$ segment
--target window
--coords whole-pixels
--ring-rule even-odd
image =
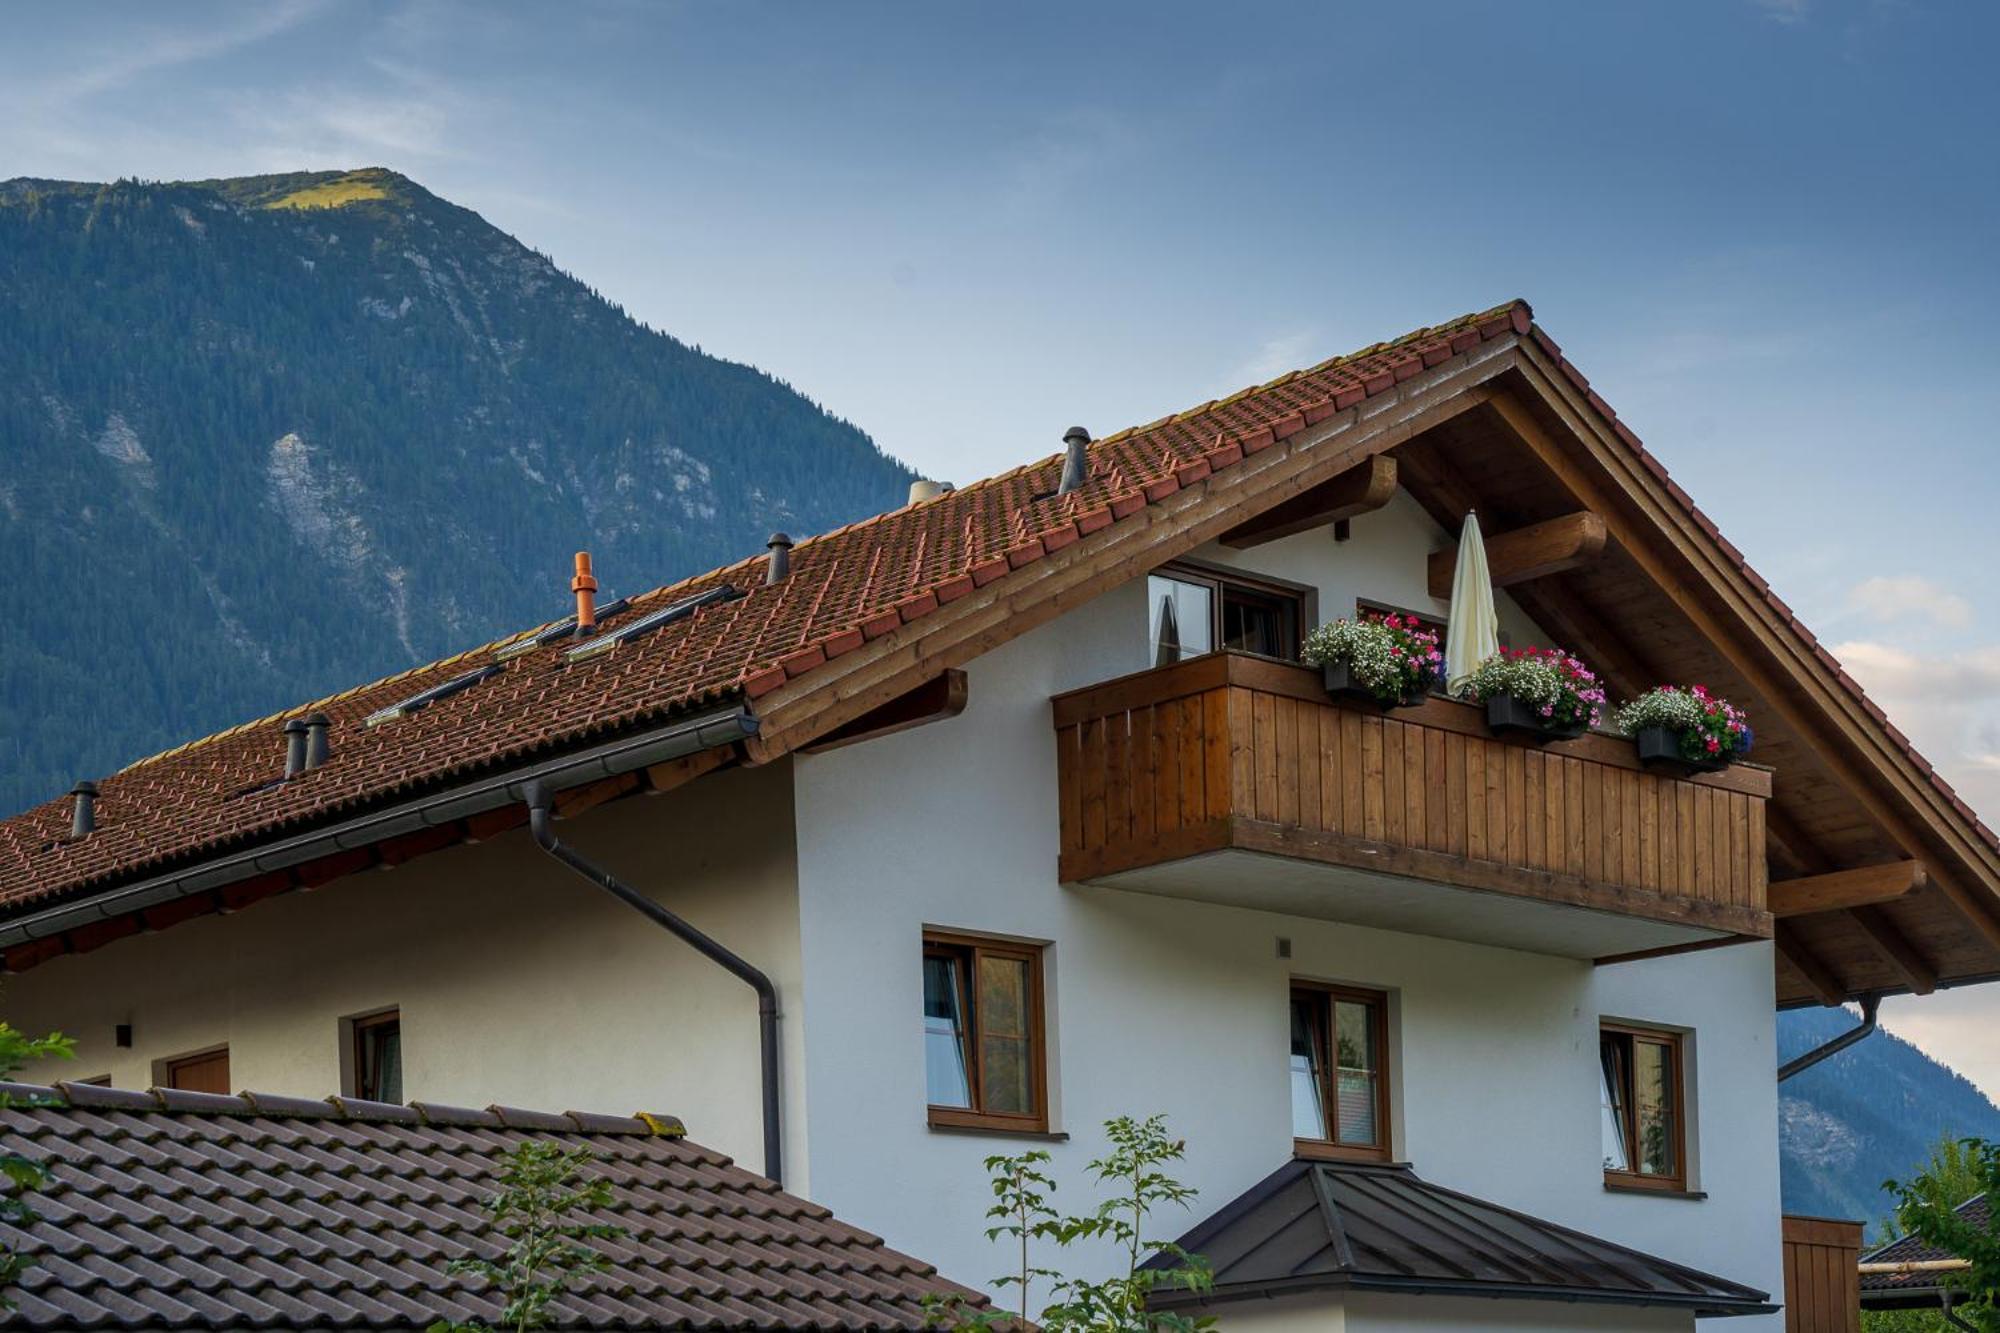
[[[1303,1155],[1387,1160],[1390,1156],[1388,1079],[1387,1000],[1383,993],[1295,982],[1291,994],[1290,1082],[1295,1149]]]
[[[939,1126],[1044,1131],[1048,1126],[1043,1028],[1042,950],[1036,946],[970,936],[928,933],[923,937],[924,1053],[930,1124]]]
[[[224,1047],[202,1053],[165,1061],[162,1071],[164,1086],[174,1089],[224,1094],[231,1093],[228,1049]]]
[[[1685,1188],[1683,1041],[1679,1034],[1604,1024],[1600,1036],[1600,1074],[1603,1166],[1607,1185],[1676,1190]]]
[[[1298,656],[1305,598],[1301,590],[1191,567],[1170,566],[1148,578],[1149,632],[1156,667],[1223,649],[1293,660]]]
[[[357,1099],[400,1104],[403,1098],[399,1010],[388,1011],[349,1020],[351,1047],[351,1095]]]

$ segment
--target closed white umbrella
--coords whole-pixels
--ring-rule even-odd
[[[1446,665],[1448,688],[1455,693],[1462,688],[1480,662],[1498,651],[1497,623],[1492,586],[1476,513],[1468,513],[1459,539],[1447,628]]]

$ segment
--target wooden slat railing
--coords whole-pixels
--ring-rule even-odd
[[[1862,1223],[1789,1215],[1782,1218],[1783,1238],[1785,1326],[1787,1333],[1860,1333],[1859,1260],[1862,1237]]]
[[[1090,880],[1228,847],[1264,851],[1761,937],[1772,934],[1766,906],[1765,809],[1771,774],[1753,765],[1685,778],[1646,770],[1624,739],[1597,734],[1538,747],[1495,738],[1485,728],[1483,709],[1441,698],[1387,713],[1328,698],[1314,669],[1222,652],[1067,693],[1054,699],[1061,806],[1061,876],[1067,882]]]

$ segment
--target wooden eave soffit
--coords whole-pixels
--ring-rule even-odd
[[[1398,485],[1397,459],[1380,453],[1326,481],[1225,532],[1220,539],[1223,545],[1238,549],[1249,548],[1378,509],[1389,503]]]
[[[1576,568],[1597,559],[1607,542],[1607,529],[1602,517],[1585,509],[1519,529],[1486,537],[1483,545],[1493,586],[1505,587]],[[1428,563],[1428,590],[1433,597],[1449,600],[1457,557],[1456,547],[1431,553]]]

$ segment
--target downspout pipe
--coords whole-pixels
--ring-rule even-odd
[[[531,782],[525,796],[533,839],[549,856],[672,934],[755,990],[758,999],[765,1176],[775,1185],[782,1185],[782,1154],[779,1088],[778,1006],[776,988],[764,972],[666,908],[561,842],[553,831],[553,796],[546,782]]]
[[[1844,1032],[1782,1065],[1778,1070],[1777,1081],[1781,1083],[1858,1043],[1877,1030],[1877,1020],[1880,996],[1868,995],[1860,997],[1862,1021],[1857,1027]]]

